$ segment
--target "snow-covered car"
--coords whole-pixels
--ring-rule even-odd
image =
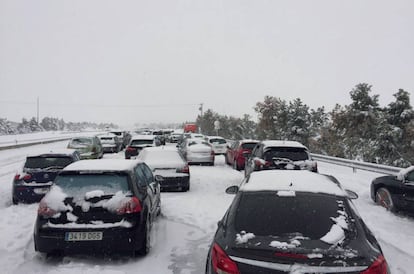
[[[138,160],[103,159],[79,161],[67,166],[55,179],[54,184],[44,198],[40,201],[34,231],[34,245],[36,251],[48,254],[108,253],[119,252],[130,252],[130,254],[147,254],[150,249],[150,235],[153,220],[160,212],[160,189],[158,179],[146,164]]]
[[[180,152],[189,164],[201,164],[214,165],[215,155],[214,151],[209,143],[203,139],[199,138],[195,138],[193,139],[186,139],[180,144],[179,148]]]
[[[144,161],[152,170],[155,175],[159,175],[163,178],[160,182],[161,190],[174,189],[180,189],[183,191],[188,191],[190,188],[190,172],[189,167],[187,163],[177,149],[178,148],[172,147],[161,146],[159,147],[151,147],[145,148],[141,151],[137,157],[137,159]]]
[[[80,160],[80,155],[76,150],[68,149],[61,149],[59,150],[50,150],[46,152],[31,155],[26,157],[26,159],[22,169],[14,176],[12,188],[12,200],[13,204],[17,204],[20,202],[28,203],[39,202],[49,190],[56,176],[63,168],[72,163]]]
[[[398,175],[381,176],[373,180],[371,184],[371,197],[373,201],[391,211],[400,211],[414,212],[414,166],[401,170]]]
[[[246,176],[255,171],[274,169],[306,169],[317,173],[317,162],[313,160],[306,146],[296,141],[266,140],[258,143],[254,148],[245,165],[245,176]]]
[[[96,136],[78,136],[80,137],[75,137],[70,140],[67,146],[67,148],[77,150],[80,154],[80,158],[83,159],[99,159],[103,157],[103,148],[99,138]]]
[[[126,148],[125,151],[125,159],[131,159],[131,157],[134,157],[138,155],[143,148],[148,147],[152,147],[161,145],[161,143],[159,139],[158,139],[156,135],[134,135],[133,137],[132,135],[130,142]]]
[[[122,142],[115,134],[109,133],[108,134],[98,135],[98,137],[100,140],[103,148],[103,152],[116,153],[118,153],[122,148]]]
[[[357,212],[350,198],[357,198],[356,193],[343,189],[334,177],[323,175],[305,170],[269,170],[252,173],[240,186],[231,186],[225,191],[232,194],[237,193],[225,215],[220,221],[208,254],[206,269],[206,274],[229,273],[264,273],[269,274],[288,273],[389,273],[388,266],[379,244]]]
[[[223,137],[217,136],[209,136],[206,138],[208,143],[210,143],[216,155],[225,155],[227,151],[227,142]]]

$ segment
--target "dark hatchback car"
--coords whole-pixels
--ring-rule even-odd
[[[61,150],[49,151],[47,152],[29,156],[27,156],[22,170],[15,175],[12,188],[12,200],[13,204],[18,204],[19,202],[30,203],[39,202],[48,191],[53,183],[53,181],[59,172],[68,165],[76,161],[80,160],[80,154],[75,150],[63,149]]]
[[[266,140],[267,141],[262,141],[257,144],[247,159],[245,167],[245,176],[246,176],[255,171],[274,169],[306,169],[317,173],[317,162],[313,160],[306,146],[296,141]]]
[[[379,177],[373,180],[371,184],[371,197],[373,201],[391,211],[405,211],[409,212],[414,213],[414,166],[408,168],[403,170],[396,176],[391,175]]]
[[[334,177],[319,174],[304,170],[270,170],[253,173],[239,186],[228,187],[226,193],[237,193],[231,205],[220,222],[208,254],[206,269],[207,274],[228,273],[238,274],[309,273],[342,273],[385,274],[390,272],[378,242],[357,213],[349,197],[357,198],[356,194],[342,189],[339,183]]]
[[[160,185],[161,191],[166,190],[175,190],[188,191],[190,188],[190,171],[189,166],[177,149],[178,148],[173,147],[169,147],[162,146],[158,147],[152,147],[144,148],[140,153],[137,158],[138,159],[144,161],[152,170],[154,174],[162,176],[162,181],[160,181]]]
[[[34,232],[34,240],[35,250],[43,253],[52,254],[96,253],[111,254],[115,252],[126,252],[130,254],[147,254],[150,249],[150,234],[154,218],[160,213],[160,191],[158,182],[146,164],[137,160],[130,161],[106,159],[79,161],[66,167],[56,178],[53,187],[40,202]]]
[[[148,147],[158,146],[161,144],[159,140],[156,135],[136,135],[132,137],[128,145],[125,150],[124,155],[125,153],[125,159],[131,159],[131,157],[134,157],[138,155],[143,148]]]

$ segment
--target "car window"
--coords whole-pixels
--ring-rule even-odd
[[[267,235],[280,236],[291,234],[295,234],[314,239],[319,239],[328,233],[335,222],[331,219],[338,217],[338,211],[345,212],[343,206],[344,200],[333,196],[318,194],[304,194],[296,193],[296,197],[279,197],[276,193],[266,192],[259,193],[244,193],[241,195],[235,216],[235,225],[236,231],[243,231],[250,232],[256,235],[269,236]]]
[[[147,186],[148,184],[147,179],[142,168],[142,165],[138,165],[135,169],[135,174],[137,178],[138,182],[138,186]]]
[[[289,159],[293,161],[308,160],[309,156],[306,150],[302,148],[288,147],[273,147],[268,149],[264,152],[264,156],[263,160],[270,161],[274,158],[285,158]]]
[[[24,168],[34,169],[38,168],[43,169],[45,168],[54,166],[63,168],[73,162],[72,158],[70,157],[28,157],[24,165]]]
[[[149,167],[145,164],[142,164],[140,165],[143,171],[143,172],[148,184],[152,183],[154,181],[153,174]]]
[[[256,145],[258,143],[243,143],[241,147],[243,148],[241,149],[248,149],[252,150]]]
[[[92,140],[89,138],[74,138],[76,139],[72,139],[71,142],[72,145],[92,145]]]
[[[130,145],[134,146],[141,145],[151,145],[153,144],[153,140],[152,139],[148,140],[142,139],[138,139],[136,140],[132,140]]]
[[[406,177],[407,180],[413,182],[414,182],[414,171],[412,171],[408,173]]]
[[[213,138],[208,141],[213,144],[213,143],[222,144],[226,144],[226,140],[221,138]]]
[[[72,197],[79,198],[84,198],[86,193],[92,191],[99,190],[103,191],[105,195],[110,195],[114,194],[119,191],[125,193],[129,191],[128,178],[127,174],[123,173],[111,172],[112,173],[89,174],[62,174],[58,176],[55,180],[55,184],[59,186],[65,193]]]

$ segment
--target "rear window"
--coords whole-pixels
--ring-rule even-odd
[[[62,174],[58,176],[55,180],[55,184],[59,186],[68,196],[76,198],[83,198],[87,192],[98,190],[102,190],[105,195],[110,195],[114,194],[119,191],[126,193],[129,189],[128,180],[127,174],[123,173],[105,173],[103,174]]]
[[[132,146],[142,145],[146,145],[150,144],[149,145],[153,144],[153,140],[132,140],[131,143]]]
[[[108,142],[114,141],[114,138],[112,137],[100,137],[100,140],[106,142],[107,142],[110,141]]]
[[[213,138],[215,139],[210,139],[209,142],[211,143],[226,144],[226,140],[225,139],[217,138]]]
[[[35,169],[41,169],[53,167],[58,168],[63,168],[73,162],[72,158],[70,157],[28,157],[25,163],[24,168]]]
[[[338,211],[344,212],[344,200],[338,197],[320,194],[304,194],[296,193],[296,197],[280,197],[274,192],[261,192],[257,193],[243,193],[240,198],[239,204],[235,214],[235,222],[236,230],[250,232],[259,236],[279,236],[281,237],[293,234],[297,234],[312,239],[319,239],[325,235],[331,228],[334,223],[332,219],[338,216]]]
[[[71,142],[72,145],[92,145],[92,139],[86,138],[75,138],[77,139],[72,139]]]
[[[264,160],[268,161],[272,161],[273,158],[286,158],[291,160],[294,161],[309,160],[309,157],[307,152],[306,149],[302,148],[288,147],[274,147],[269,149],[264,152]]]
[[[258,143],[243,143],[242,145],[242,149],[248,149],[252,150],[256,145]]]

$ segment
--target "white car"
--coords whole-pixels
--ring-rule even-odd
[[[193,139],[186,139],[181,145],[180,143],[179,149],[182,154],[186,160],[190,164],[201,164],[214,165],[215,155],[214,151],[209,143],[203,139],[199,138],[195,138]]]
[[[217,136],[208,136],[207,139],[208,142],[212,147],[216,155],[220,154],[225,155],[227,152],[227,142],[223,137]]]

